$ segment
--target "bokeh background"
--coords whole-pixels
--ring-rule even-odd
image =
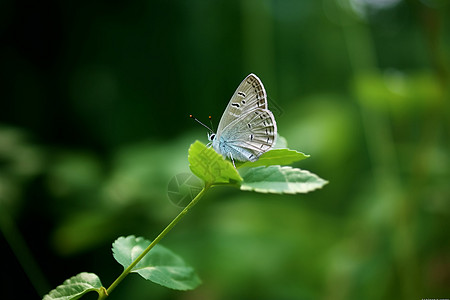
[[[84,271],[97,273],[107,288],[123,269],[111,258],[111,244],[118,236],[134,234],[153,239],[181,209],[168,201],[167,186],[175,175],[189,172],[187,157],[188,146],[197,139],[206,143],[206,130],[187,117],[192,113],[205,122],[211,114],[215,127],[236,86],[251,72],[257,74],[265,85],[281,136],[286,137],[289,147],[312,155],[295,166],[314,172],[330,182],[324,189],[305,195],[268,195],[244,192],[229,187],[212,190],[161,243],[185,258],[198,272],[204,283],[193,292],[170,291],[131,274],[113,293],[110,299],[413,299],[450,297],[450,111],[449,106],[450,2],[446,0],[308,0],[74,1],[54,1],[36,2],[4,0],[0,4],[0,74],[1,78],[0,141],[0,215],[2,266],[0,285],[1,299],[37,299],[70,277]]]

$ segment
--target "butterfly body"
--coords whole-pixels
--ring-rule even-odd
[[[232,97],[219,123],[217,133],[209,135],[209,138],[215,151],[232,160],[247,161],[255,161],[265,152],[271,149],[274,145],[277,133],[276,123],[273,114],[267,107],[267,98],[265,90],[259,78],[255,74],[250,74],[241,83]]]

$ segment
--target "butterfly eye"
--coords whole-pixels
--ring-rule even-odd
[[[209,141],[213,141],[214,137],[215,139],[215,134],[213,133],[208,136]]]

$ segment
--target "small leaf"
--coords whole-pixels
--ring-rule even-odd
[[[297,151],[289,149],[276,149],[268,151],[262,154],[257,161],[253,162],[246,162],[238,167],[255,167],[259,166],[280,165],[289,165],[294,162],[302,160],[307,158],[310,156]]]
[[[288,194],[307,193],[322,187],[329,182],[308,171],[290,167],[288,166],[280,167],[282,166],[277,166],[261,167],[263,166],[245,170],[245,172],[242,176],[244,180],[241,184],[240,189],[248,191],[254,191],[262,193],[284,193]]]
[[[66,300],[79,299],[85,294],[92,291],[96,291],[99,295],[103,293],[102,289],[104,289],[101,282],[99,278],[96,274],[92,273],[83,272],[66,280],[62,285],[60,285],[55,289],[51,291],[43,297],[43,300]]]
[[[168,249],[158,244],[157,244],[131,271],[137,273],[146,279],[169,288],[179,290],[190,290],[196,288],[201,282],[194,269],[186,264],[182,258],[178,256]],[[126,269],[150,244],[151,242],[141,237],[130,236],[118,238],[113,244],[113,257]]]
[[[279,149],[288,148],[287,143],[287,139],[282,136],[278,134],[277,135],[275,141],[275,143],[273,147],[273,149]]]
[[[198,177],[208,183],[217,183],[240,182],[242,179],[237,171],[231,163],[226,160],[211,147],[207,147],[199,141],[194,142],[189,149],[189,155],[188,157],[190,165],[189,166],[192,172]]]

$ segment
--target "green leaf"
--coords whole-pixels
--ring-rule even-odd
[[[190,165],[189,166],[192,172],[207,183],[219,183],[240,182],[242,179],[238,172],[230,162],[226,160],[212,148],[206,146],[197,140],[189,149],[189,155],[188,157]]]
[[[99,278],[96,274],[92,273],[83,272],[64,281],[64,283],[53,290],[43,297],[43,300],[66,300],[79,299],[85,294],[92,291],[96,291],[99,295],[104,293],[104,289],[101,282]]]
[[[179,290],[190,290],[196,288],[201,282],[194,269],[186,264],[182,258],[178,256],[168,249],[158,244],[130,271],[137,273],[146,279],[169,288]],[[151,242],[141,237],[130,236],[118,238],[113,244],[113,257],[126,269],[150,244]]]
[[[240,165],[239,168],[244,167],[255,167],[259,166],[280,165],[289,165],[295,162],[308,158],[310,156],[297,151],[288,149],[275,149],[269,151],[262,154],[257,161],[253,162],[246,162]]]
[[[288,166],[280,167],[282,166],[276,166],[262,167],[247,169],[242,176],[244,180],[241,184],[240,189],[247,191],[254,191],[264,193],[284,193],[288,194],[307,193],[322,187],[329,182],[308,171],[290,167]]]

